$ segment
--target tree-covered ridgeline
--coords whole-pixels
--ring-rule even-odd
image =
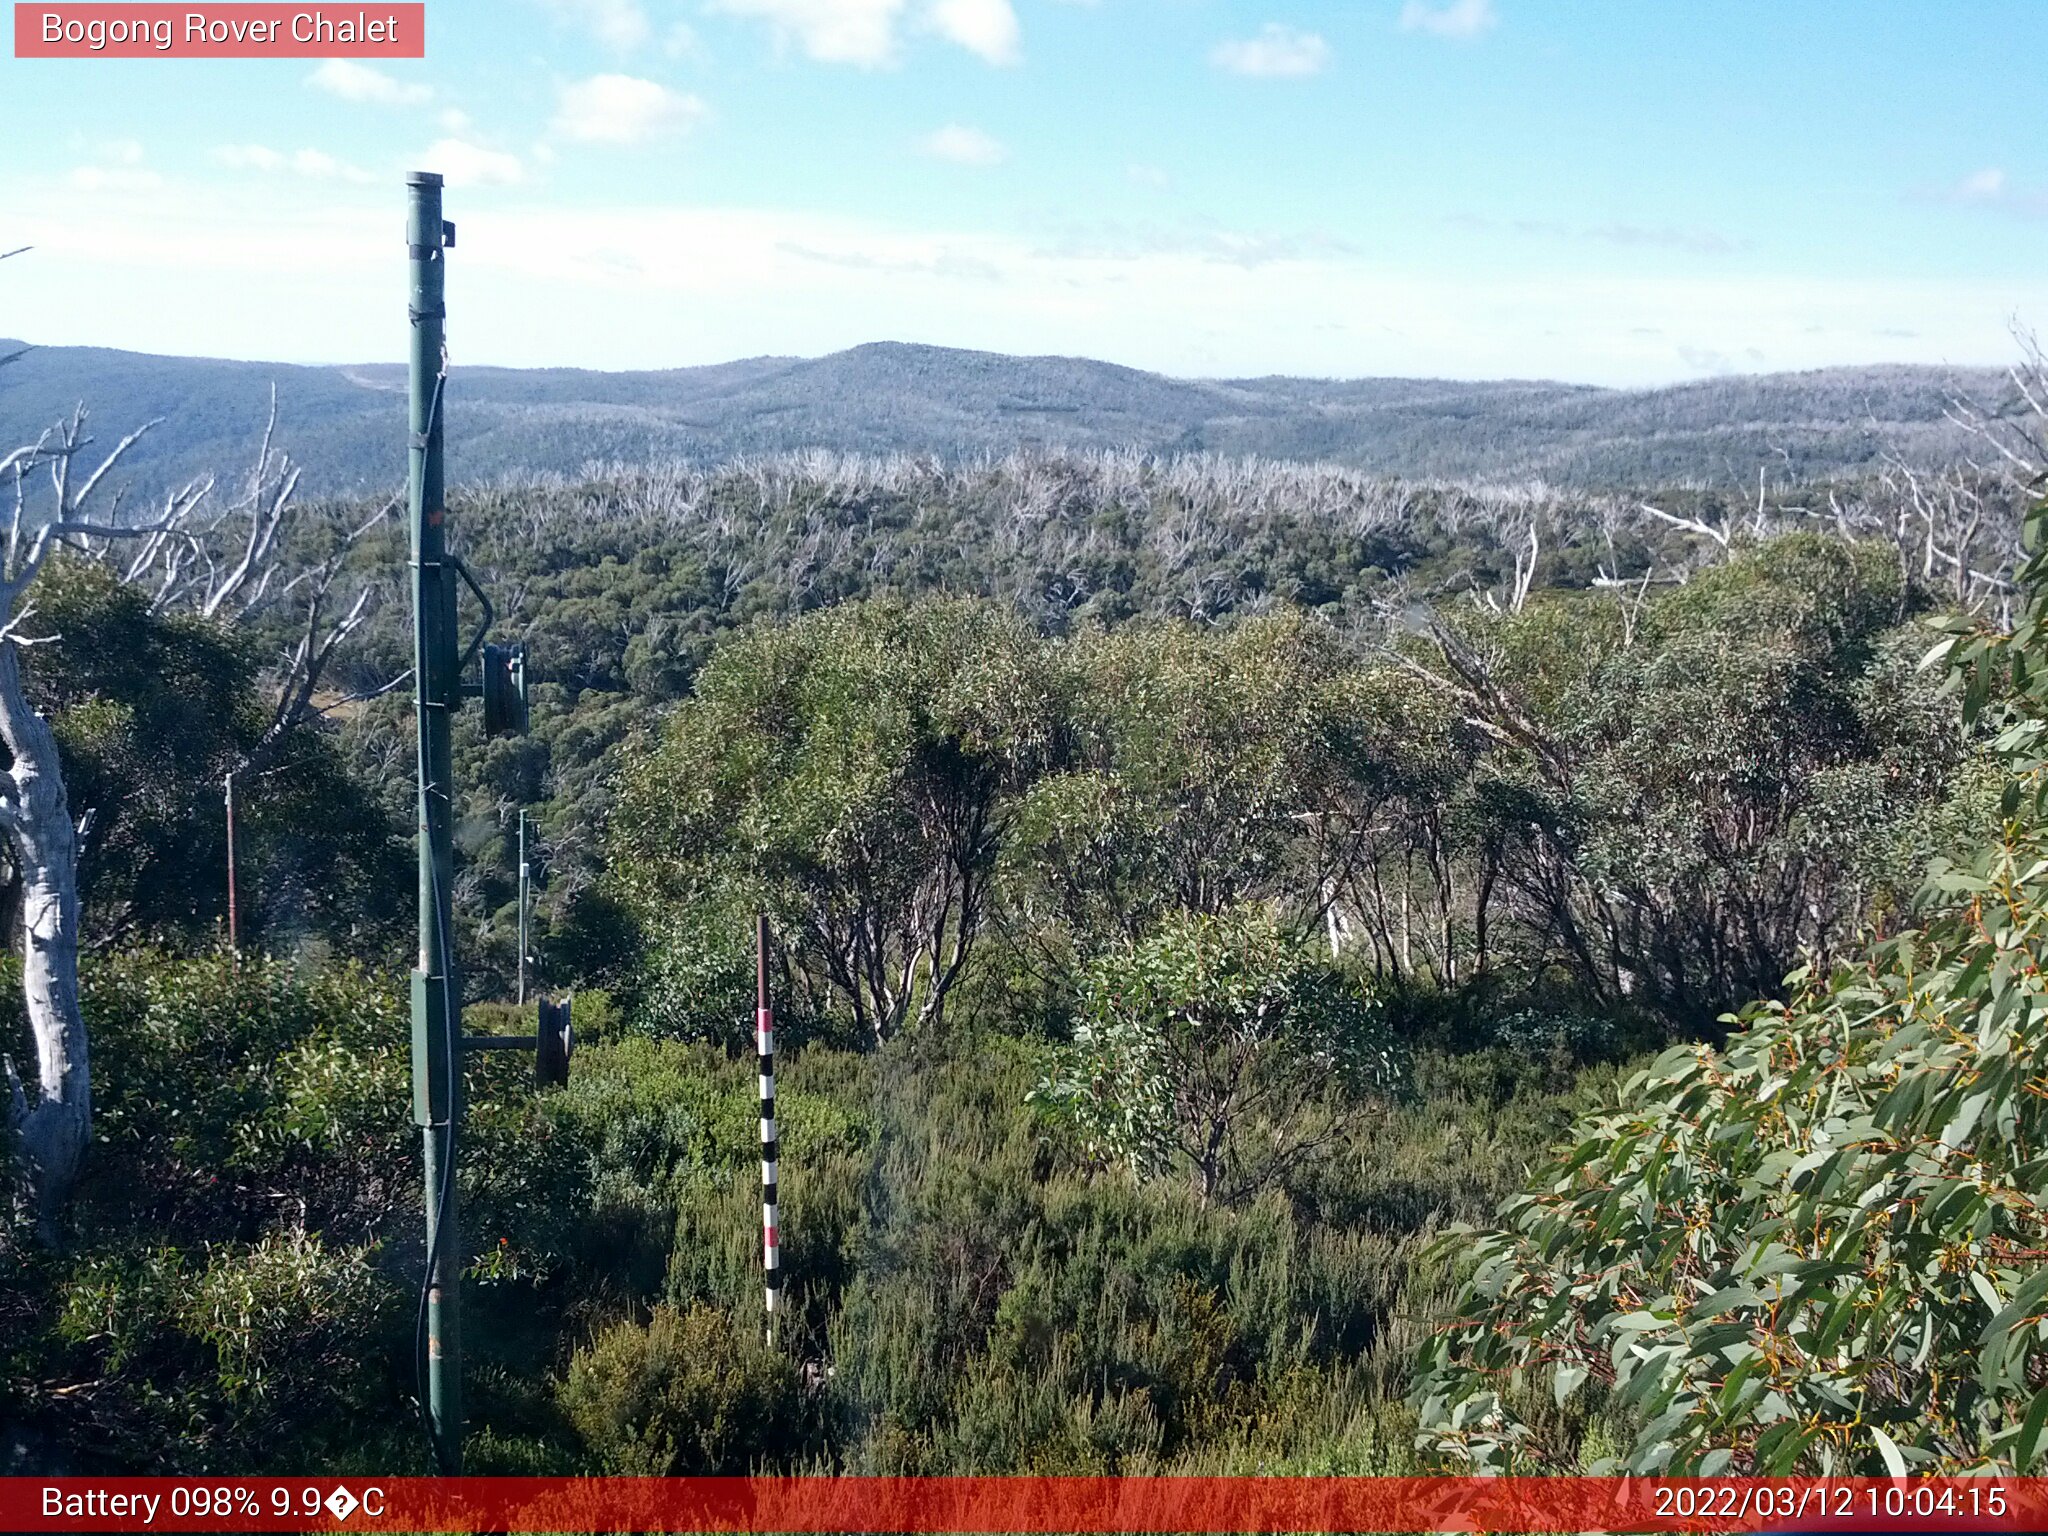
[[[1174,378],[1080,357],[1023,357],[883,341],[816,358],[760,357],[707,366],[639,372],[473,367],[459,348],[450,365],[449,473],[460,485],[599,461],[642,464],[679,458],[711,463],[817,447],[868,455],[920,453],[956,462],[1025,445],[1076,453],[1109,448],[1330,463],[1404,480],[1519,481],[1538,477],[1577,490],[1751,481],[1759,463],[1806,482],[1848,478],[1895,460],[1939,470],[1970,450],[1952,407],[1973,398],[1992,404],[2014,393],[2014,371],[2039,400],[2048,370],[2022,333],[2020,369],[1884,365],[1698,379],[1680,385],[1629,390],[1531,380]],[[387,484],[404,421],[404,365],[297,366],[18,343],[0,336],[0,355],[22,352],[0,389],[0,437],[30,436],[84,397],[111,423],[171,413],[176,429],[151,436],[134,455],[132,482],[143,500],[237,459],[271,392],[282,401],[294,453],[317,483],[336,492]]]
[[[455,512],[472,563],[495,574],[501,604],[534,658],[533,735],[486,744],[457,727],[468,760],[460,914],[472,937],[472,973],[489,990],[509,984],[513,951],[517,804],[537,804],[537,864],[546,879],[534,925],[546,960],[568,975],[600,958],[613,917],[577,906],[595,887],[622,744],[689,695],[717,637],[734,629],[866,597],[988,597],[1044,636],[1177,618],[1200,628],[1281,608],[1308,611],[1359,655],[1380,651],[1390,636],[1425,630],[1431,613],[1497,616],[1543,591],[1584,593],[1588,612],[1628,631],[1649,600],[1752,545],[1792,531],[1887,545],[1915,607],[1938,602],[2001,617],[2017,548],[2021,495],[2004,476],[1958,469],[1945,479],[1906,469],[1851,483],[1587,497],[1524,487],[1405,484],[1328,466],[1141,454],[1017,455],[961,465],[812,453],[717,466],[615,467],[586,480],[528,479],[457,497]],[[374,692],[410,665],[402,596],[393,587],[328,680],[334,696]],[[345,710],[348,743],[368,779],[388,784],[391,814],[405,814],[405,703],[396,695]],[[394,535],[354,550],[365,579],[395,582],[404,558]],[[333,528],[355,527],[362,507],[329,508]],[[282,650],[293,635],[280,623],[269,643]]]
[[[2003,771],[1987,711],[2024,705],[2031,672],[1991,685],[1971,718],[1925,655],[1931,616],[1997,628],[2041,574],[2015,565],[2011,488],[1959,478],[1961,500],[1900,482],[1606,499],[1388,482],[1322,468],[1198,459],[1029,456],[965,466],[813,457],[497,486],[456,507],[467,557],[505,593],[540,680],[530,738],[466,740],[458,906],[474,1028],[508,1027],[516,809],[535,806],[544,858],[539,962],[553,990],[577,989],[580,1048],[570,1086],[535,1096],[513,1062],[472,1062],[473,1464],[480,1471],[1400,1471],[1470,1450],[1495,1411],[1566,1465],[1632,1453],[1646,1421],[1592,1370],[1577,1397],[1456,1410],[1457,1386],[1409,1395],[1416,1351],[1458,1370],[1458,1256],[1433,1245],[1451,1222],[1480,1227],[1626,1074],[1674,1041],[1709,1073],[1749,1049],[1723,1012],[1807,1008],[1784,984],[1914,941],[1913,891],[1979,841]],[[78,811],[96,811],[84,875],[84,1010],[94,1036],[98,1139],[54,1249],[10,1226],[0,1296],[0,1456],[22,1469],[414,1468],[410,1304],[420,1258],[402,1028],[411,773],[400,604],[370,602],[291,743],[242,794],[242,956],[220,953],[219,773],[263,735],[303,614],[258,612],[235,624],[145,602],[103,562],[59,560],[45,578],[72,642],[29,651],[24,679],[55,728]],[[761,1345],[749,938],[756,909],[776,930],[785,1246],[793,1306],[776,1350]],[[289,533],[287,562],[334,558],[373,596],[400,563],[360,506],[318,506]],[[1749,1420],[1712,1429],[1741,1454]]]

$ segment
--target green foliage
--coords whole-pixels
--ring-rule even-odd
[[[1180,1180],[1142,1186],[1110,1176],[1023,1103],[1045,1066],[1043,1048],[963,1025],[855,1053],[813,1044],[780,1064],[785,1254],[792,1281],[778,1354],[762,1349],[753,1063],[708,1046],[624,1034],[581,1050],[569,1087],[535,1095],[523,1059],[474,1060],[464,1182],[475,1465],[504,1472],[768,1467],[888,1470],[1404,1470],[1412,1424],[1394,1400],[1394,1372],[1444,1281],[1418,1240],[1445,1220],[1481,1214],[1561,1123],[1554,1083],[1538,1072],[1509,1083],[1428,1054],[1414,1064],[1420,1103],[1337,1108],[1353,1121],[1326,1158],[1295,1161],[1261,1200],[1204,1208]],[[0,1388],[9,1413],[75,1467],[420,1467],[409,1399],[416,1189],[397,989],[343,968],[308,972],[253,957],[176,961],[138,954],[89,966],[89,994],[106,1027],[111,1119],[72,1254],[23,1257],[0,1286]]]
[[[683,1309],[658,1306],[647,1323],[620,1322],[609,1327],[571,1360],[562,1389],[563,1407],[602,1471],[615,1475],[692,1476],[742,1474],[785,1462],[801,1447],[807,1414],[796,1369],[787,1357],[769,1348],[754,1330],[700,1302]]]
[[[32,703],[51,720],[62,752],[68,798],[77,814],[94,813],[80,873],[85,909],[99,931],[119,931],[134,924],[192,923],[215,914],[224,880],[197,883],[190,874],[204,862],[221,869],[224,832],[215,794],[212,817],[194,816],[195,790],[213,784],[262,726],[249,654],[228,632],[193,617],[154,615],[146,591],[120,584],[101,568],[61,562],[38,578],[36,619],[64,642],[31,651],[23,669]]]
[[[652,754],[632,759],[623,778],[614,852],[619,880],[649,926],[665,920],[667,942],[689,956],[668,966],[668,993],[683,1000],[686,1019],[714,998],[740,998],[753,909],[768,909],[790,941],[779,958],[801,1017],[844,1011],[860,1035],[882,1041],[909,1023],[935,1023],[979,936],[996,859],[1003,797],[1047,751],[1051,722],[1043,656],[1019,618],[989,603],[929,602],[844,607],[752,631],[721,648]]]
[[[65,1443],[79,1468],[192,1471],[287,1466],[306,1456],[337,1466],[393,1464],[390,1424],[403,1421],[388,1362],[406,1359],[411,1312],[377,1244],[395,1215],[417,1201],[406,1109],[403,1006],[392,989],[351,966],[308,971],[256,956],[175,959],[154,951],[97,959],[83,971],[84,1008],[93,1028],[98,1138],[71,1216],[72,1244],[61,1254],[29,1253],[19,1230],[0,1238],[0,1311],[13,1326],[0,1351],[0,1400],[16,1399],[24,1431]]]
[[[1907,829],[1950,792],[1962,744],[1956,709],[1934,682],[1914,676],[1915,639],[1899,628],[1912,601],[1891,551],[1810,534],[1769,540],[1642,607],[1632,623],[1595,595],[1542,596],[1511,619],[1462,621],[1444,643],[1443,686],[1488,724],[1500,744],[1476,765],[1478,870],[1516,922],[1508,937],[1570,967],[1593,997],[1649,1007],[1698,1031],[1749,997],[1778,993],[1784,975],[1810,954],[1826,964],[1862,932],[1867,916],[1913,889],[1926,849]]]
[[[1886,858],[1890,818],[1944,780],[1955,746],[1940,730],[1923,732],[1908,665],[1906,693],[1871,698],[1855,734],[1828,747],[1841,794],[1819,779],[1792,815],[1846,811],[1786,846],[1761,788],[1706,831],[1716,838],[1754,813],[1761,842],[1685,848],[1695,826],[1663,807],[1704,900],[1666,890],[1658,864],[1633,872],[1629,897],[1652,902],[1617,967],[1606,962],[1599,881],[1578,866],[1577,813],[1618,830],[1630,824],[1590,776],[1582,798],[1553,796],[1510,767],[1513,739],[1485,733],[1483,713],[1406,673],[1331,674],[1326,663],[1361,640],[1509,582],[1530,522],[1540,530],[1541,559],[1525,621],[1553,636],[1545,658],[1515,677],[1545,700],[1620,651],[1636,666],[1665,643],[1650,625],[1628,646],[1622,616],[1642,594],[1587,590],[1594,580],[1699,566],[1686,534],[1632,518],[1625,504],[1388,482],[1331,468],[1188,458],[1027,456],[973,465],[810,457],[711,467],[616,468],[576,481],[509,482],[463,493],[452,513],[468,560],[512,596],[502,626],[530,646],[536,680],[531,737],[484,743],[471,712],[456,727],[466,877],[456,892],[473,1000],[511,989],[516,806],[536,797],[534,936],[547,981],[632,988],[638,960],[656,954],[644,1016],[670,1032],[703,1035],[725,1028],[723,918],[626,907],[605,876],[622,772],[732,633],[852,603],[983,593],[1040,634],[1102,640],[1096,687],[1180,721],[1205,772],[1239,751],[1247,768],[1284,743],[1305,781],[1280,810],[1317,817],[1353,932],[1385,970],[1456,986],[1496,964],[1541,964],[1590,923],[1597,931],[1568,957],[1611,1002],[1625,993],[1705,1027],[1746,989],[1719,973],[1789,969],[1781,915],[1819,896],[1816,929],[1851,927],[1863,904],[1912,887],[1914,857]],[[1086,871],[1061,843],[1117,855],[1079,895],[1158,910],[1142,883],[1205,815],[1199,795],[1177,796],[1171,743],[1122,708],[1103,712],[1046,781],[1038,826],[1014,844],[1023,870],[1041,830],[1053,860]],[[1018,1003],[1035,1009],[1072,991],[1074,934],[1098,928],[1053,908],[1051,886],[997,898],[993,915],[1032,947],[1004,958]],[[1766,599],[1695,615],[1700,657],[1712,664],[1718,632],[1763,655],[1814,584],[1841,586],[1826,560],[1779,561]],[[393,821],[406,821],[410,712],[397,694],[350,715],[341,737]],[[1226,849],[1263,861],[1225,880],[1319,913],[1315,850],[1240,821]],[[374,686],[410,664],[403,604],[383,605],[335,685]],[[1854,636],[1828,656],[1823,624],[1794,636],[1802,676],[1835,668],[1850,691],[1879,664]],[[1661,504],[1724,526],[1749,509],[1717,491],[1660,495]],[[1716,723],[1743,717],[1700,699],[1684,715],[1686,749],[1717,757]],[[1684,984],[1666,978],[1662,926],[1690,945],[1689,913],[1713,929],[1710,954],[1684,954]],[[1363,742],[1370,760],[1334,803],[1317,768]],[[1756,586],[1768,548],[1737,537],[1722,587]],[[1766,916],[1763,944],[1725,942],[1747,902]],[[1545,828],[1536,856],[1507,843],[1534,819]],[[1118,642],[1118,629],[1170,620],[1189,626]],[[1855,561],[1872,593],[1894,554]],[[1323,700],[1332,738],[1301,733]],[[1536,721],[1551,735],[1574,718],[1561,707]],[[1344,833],[1371,846],[1367,867],[1351,861]],[[1658,739],[1646,721],[1630,749],[1646,757]],[[403,565],[397,538],[365,558]],[[1574,595],[1539,625],[1545,592]],[[1646,612],[1685,594],[1649,586]],[[1683,804],[1668,763],[1656,794]],[[1773,693],[1762,741],[1784,727]],[[1141,836],[1170,807],[1157,850]],[[1065,710],[1071,727],[1085,723],[1086,694]]]
[[[1677,1046],[1629,1080],[1614,1108],[1577,1126],[1567,1147],[1503,1208],[1503,1229],[1459,1239],[1477,1264],[1451,1321],[1422,1353],[1416,1390],[1426,1450],[1483,1468],[1572,1466],[1589,1410],[1621,1426],[1621,1467],[1642,1472],[1887,1472],[2035,1468],[2048,1407],[2048,1326],[2040,1319],[2048,1218],[2040,1197],[2048,1117],[2036,1087],[2048,1055],[2048,1008],[2039,973],[2048,931],[2048,784],[2033,638],[2048,601],[2048,560],[2037,553],[2025,573],[2028,601],[2013,636],[1951,639],[1973,715],[2008,690],[1996,749],[2008,771],[2002,811],[1969,854],[1935,865],[1920,922],[1804,984],[1792,1000],[1751,1005],[1723,1050]]]
[[[295,1230],[267,1234],[253,1243],[208,1245],[196,1265],[179,1249],[85,1259],[66,1288],[56,1333],[67,1343],[99,1349],[108,1371],[122,1375],[196,1349],[209,1353],[218,1396],[233,1408],[255,1407],[277,1417],[323,1404],[345,1405],[376,1376],[377,1367],[364,1361],[361,1342],[383,1333],[393,1297],[371,1270],[365,1248],[329,1248],[313,1235]]]
[[[147,589],[122,584],[101,567],[59,561],[37,579],[35,623],[63,641],[30,651],[22,669],[30,702],[49,717],[59,742],[69,802],[76,816],[91,816],[80,864],[82,909],[89,934],[121,940],[203,938],[225,922],[226,834],[221,778],[254,748],[271,716],[259,682],[258,654],[248,637],[193,615],[153,613]],[[393,937],[403,894],[404,865],[387,820],[320,730],[298,731],[261,775],[239,784],[237,857],[241,933],[280,944],[315,937],[361,954]],[[18,901],[11,878],[0,899],[7,911]]]
[[[462,723],[459,916],[474,1027],[527,1032],[510,992],[515,805],[540,799],[538,951],[549,982],[581,984],[573,1080],[542,1094],[514,1052],[472,1059],[463,1183],[476,1465],[492,1470],[1407,1471],[1423,1413],[1430,1452],[1566,1464],[1600,1454],[1776,1457],[1758,1415],[1854,1413],[1804,1449],[1858,1467],[1944,1455],[1963,1442],[2012,1460],[2040,1381],[2030,1312],[1967,1363],[1929,1318],[1983,1331],[2030,1284],[2025,1179],[1989,1136],[2029,1136],[2033,812],[2011,801],[2005,864],[1966,867],[1987,938],[1930,925],[1751,1021],[1726,1056],[1668,1056],[1613,1106],[1611,1066],[1748,992],[1773,993],[1802,950],[1847,960],[1866,926],[1897,935],[1903,892],[1983,797],[1954,704],[1913,668],[1896,552],[1811,537],[1742,544],[1675,591],[1580,591],[1596,568],[1645,572],[1667,536],[1453,489],[1399,488],[1333,472],[1111,458],[965,466],[786,464],[492,488],[457,514],[541,670],[531,738],[488,742]],[[300,961],[100,951],[86,968],[102,1131],[69,1251],[0,1264],[0,1419],[91,1468],[421,1465],[408,1394],[419,1203],[400,986],[324,953],[386,945],[413,883],[389,831],[410,817],[409,710],[397,694],[345,715],[243,796],[244,921]],[[100,814],[87,900],[115,929],[188,945],[218,917],[217,771],[265,716],[250,657],[207,626],[151,618],[132,595],[62,575],[66,641],[29,664]],[[1540,1186],[1484,1251],[1505,1298],[1553,1309],[1539,1338],[1469,1296],[1413,1409],[1399,1402],[1413,1355],[1461,1282],[1472,1244],[1429,1247],[1446,1222],[1482,1220],[1598,1091],[1615,1137]],[[787,1313],[775,1352],[762,1345],[750,932],[760,907],[776,916]],[[1496,585],[1513,565],[1505,508],[1541,522],[1544,575],[1520,612],[1445,611],[1433,646],[1410,593]],[[401,605],[389,605],[336,683],[376,683],[405,667]],[[1970,995],[1997,984],[2006,1058],[1957,1044]],[[1507,1349],[1508,1386],[1482,1402],[1467,1346]],[[1767,1357],[1722,1401],[1734,1322]],[[2030,694],[1986,640],[1987,698]],[[2006,720],[2008,751],[2034,750],[2025,709]],[[1174,1176],[1132,1181],[1109,1158]]]
[[[912,1039],[856,1061],[843,1089],[874,1105],[878,1131],[865,1167],[805,1174],[806,1161],[788,1159],[789,1187],[852,1175],[857,1219],[842,1241],[850,1262],[828,1291],[822,1339],[811,1333],[819,1271],[801,1262],[793,1272],[813,1288],[796,1348],[833,1366],[826,1392],[837,1443],[834,1464],[852,1472],[931,1473],[1355,1470],[1407,1470],[1412,1425],[1389,1391],[1417,1339],[1410,1318],[1439,1305],[1440,1276],[1418,1264],[1420,1233],[1487,1204],[1520,1174],[1527,1152],[1564,1122],[1547,1090],[1498,1098],[1443,1079],[1434,1060],[1416,1063],[1432,1101],[1354,1113],[1350,1137],[1328,1158],[1295,1163],[1265,1196],[1234,1206],[1202,1203],[1183,1179],[1144,1184],[1100,1173],[1080,1147],[1046,1129],[1020,1102],[1044,1068],[1038,1048],[986,1037],[938,1047]]]
[[[1402,1079],[1395,1043],[1354,980],[1313,959],[1265,910],[1240,906],[1214,916],[1198,913],[1171,916],[1147,939],[1104,954],[1090,969],[1072,1045],[1056,1051],[1054,1067],[1032,1095],[1033,1103],[1078,1129],[1092,1152],[1127,1161],[1142,1177],[1184,1172],[1203,1199],[1237,1203],[1289,1172],[1289,1165],[1339,1135],[1344,1097],[1393,1091]]]
[[[1554,1084],[1540,1071],[1508,1083],[1430,1053],[1414,1063],[1422,1102],[1368,1106],[1328,1157],[1295,1163],[1265,1196],[1233,1207],[1202,1204],[1180,1179],[1144,1185],[1104,1175],[1073,1140],[1048,1130],[1023,1099],[1044,1068],[1042,1047],[958,1027],[852,1053],[814,1044],[781,1064],[783,1258],[791,1281],[776,1354],[763,1353],[752,1063],[701,1045],[633,1037],[592,1049],[568,1088],[538,1100],[538,1121],[499,1118],[509,1103],[481,1082],[470,1211],[478,1245],[514,1256],[473,1280],[472,1344],[506,1363],[483,1366],[473,1412],[494,1466],[658,1470],[697,1468],[925,1472],[1408,1470],[1413,1419],[1398,1404],[1398,1370],[1416,1345],[1415,1317],[1442,1305],[1446,1277],[1421,1240],[1445,1221],[1483,1213],[1566,1120]],[[523,1396],[544,1367],[555,1385],[548,1405]]]
[[[1087,631],[1053,651],[1065,705],[1064,754],[1022,799],[1010,851],[1012,921],[1064,959],[1116,938],[1136,938],[1170,909],[1216,914],[1243,900],[1278,899],[1318,915],[1330,877],[1350,846],[1340,819],[1355,784],[1375,771],[1371,744],[1375,723],[1363,672],[1330,630],[1295,611],[1217,629],[1176,622],[1131,624],[1106,633]],[[1033,923],[1024,913],[1043,911],[1054,918]]]
[[[95,1048],[97,1147],[82,1192],[86,1220],[161,1230],[165,1221],[196,1220],[207,1234],[251,1234],[288,1213],[314,1228],[367,1234],[406,1196],[410,1139],[406,1008],[395,987],[365,970],[344,964],[313,970],[258,956],[216,953],[188,960],[139,951],[110,957],[85,970],[82,1001]]]
[[[535,1098],[524,1062],[472,1065],[470,1160],[476,1173],[465,1195],[472,1228],[493,1280],[540,1281],[575,1311],[651,1299],[671,1265],[700,1243],[717,1250],[720,1276],[758,1276],[758,1105],[752,1057],[737,1061],[708,1046],[631,1035],[578,1048],[567,1087]],[[810,1091],[800,1064],[785,1066],[778,1083],[778,1121],[788,1155],[811,1163],[857,1155],[870,1133],[867,1116]],[[735,1278],[689,1293],[731,1307],[749,1293]],[[719,1202],[718,1215],[687,1241],[683,1227],[701,1216],[707,1199]]]

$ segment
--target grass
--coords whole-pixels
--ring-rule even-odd
[[[477,1470],[658,1468],[662,1413],[702,1418],[704,1402],[768,1386],[735,1378],[765,1372],[800,1400],[780,1406],[773,1442],[727,1440],[716,1470],[795,1469],[885,1474],[1044,1473],[1397,1473],[1416,1469],[1406,1377],[1416,1344],[1447,1302],[1454,1278],[1426,1247],[1449,1222],[1485,1220],[1588,1098],[1610,1089],[1617,1069],[1520,1060],[1499,1051],[1418,1053],[1409,1101],[1352,1107],[1342,1149],[1296,1169],[1284,1186],[1237,1210],[1206,1207],[1180,1183],[1137,1184],[1122,1168],[1097,1166],[1025,1107],[1043,1047],[971,1027],[862,1054],[812,1046],[780,1063],[781,1191],[789,1305],[776,1346],[795,1374],[753,1351],[763,1334],[754,1064],[703,1045],[623,1037],[580,1053],[573,1085],[547,1102],[557,1141],[553,1177],[575,1236],[497,1196],[516,1244],[538,1252],[532,1279],[504,1287],[482,1307],[521,1310],[525,1371],[488,1363],[478,1393]],[[577,1434],[539,1390],[534,1370],[556,1385],[574,1376],[578,1424],[636,1422],[631,1445],[614,1451]],[[724,1321],[733,1349],[676,1351],[678,1329],[700,1336],[709,1315]],[[554,1350],[535,1339],[535,1316],[552,1318]]]

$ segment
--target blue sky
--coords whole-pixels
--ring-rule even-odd
[[[765,353],[815,354],[873,339],[1088,355],[1179,374],[1523,376],[1640,385],[1718,373],[1881,361],[2003,363],[2018,354],[2009,326],[2048,321],[2048,108],[2031,73],[2048,53],[2048,8],[2027,0],[1962,4],[1579,0],[429,0],[427,59],[408,62],[0,60],[0,248],[37,247],[0,268],[0,334],[157,351],[329,362],[394,359],[403,345],[402,172],[442,169],[462,236],[451,274],[451,344],[458,362],[673,367]]]

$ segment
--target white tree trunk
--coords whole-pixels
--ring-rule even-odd
[[[0,737],[13,761],[0,776],[0,825],[17,860],[23,893],[23,991],[36,1057],[36,1092],[32,1100],[10,1061],[0,1057],[8,1092],[4,1116],[33,1196],[41,1238],[55,1244],[59,1215],[79,1175],[91,1134],[91,1096],[88,1049],[78,990],[78,839],[69,810],[54,733],[21,693],[18,628],[32,610],[29,590],[51,549],[63,543],[79,557],[106,563],[114,545],[141,541],[133,559],[109,566],[120,580],[158,584],[152,612],[182,601],[212,619],[234,609],[245,617],[270,591],[280,527],[297,485],[298,471],[270,450],[274,409],[246,496],[208,526],[194,522],[213,482],[199,481],[168,497],[155,522],[98,523],[83,518],[82,509],[123,456],[156,422],[128,434],[80,484],[73,471],[86,444],[84,407],[35,442],[0,455],[0,475],[11,474],[15,493],[11,520],[0,543]],[[323,605],[342,564],[336,556],[277,590],[289,593],[309,576],[307,628],[288,666],[278,710],[256,754],[273,751],[284,733],[315,713],[311,703],[325,664],[365,617],[372,594],[366,588],[344,618],[323,622]],[[229,517],[247,511],[249,531],[239,559],[223,565],[207,553],[204,541]],[[24,475],[47,465],[55,488],[55,507],[39,528],[25,517]],[[395,499],[344,539],[344,549],[370,532],[399,504]]]
[[[36,1054],[36,1097],[31,1102],[9,1065],[12,1121],[19,1155],[35,1202],[39,1235],[48,1243],[56,1241],[56,1220],[77,1178],[90,1136],[91,1104],[88,1045],[80,1007],[77,973],[78,916],[76,839],[60,770],[56,740],[47,721],[29,706],[21,689],[17,646],[0,638],[0,734],[14,761],[0,780],[0,816],[20,867],[23,892],[23,991]]]

